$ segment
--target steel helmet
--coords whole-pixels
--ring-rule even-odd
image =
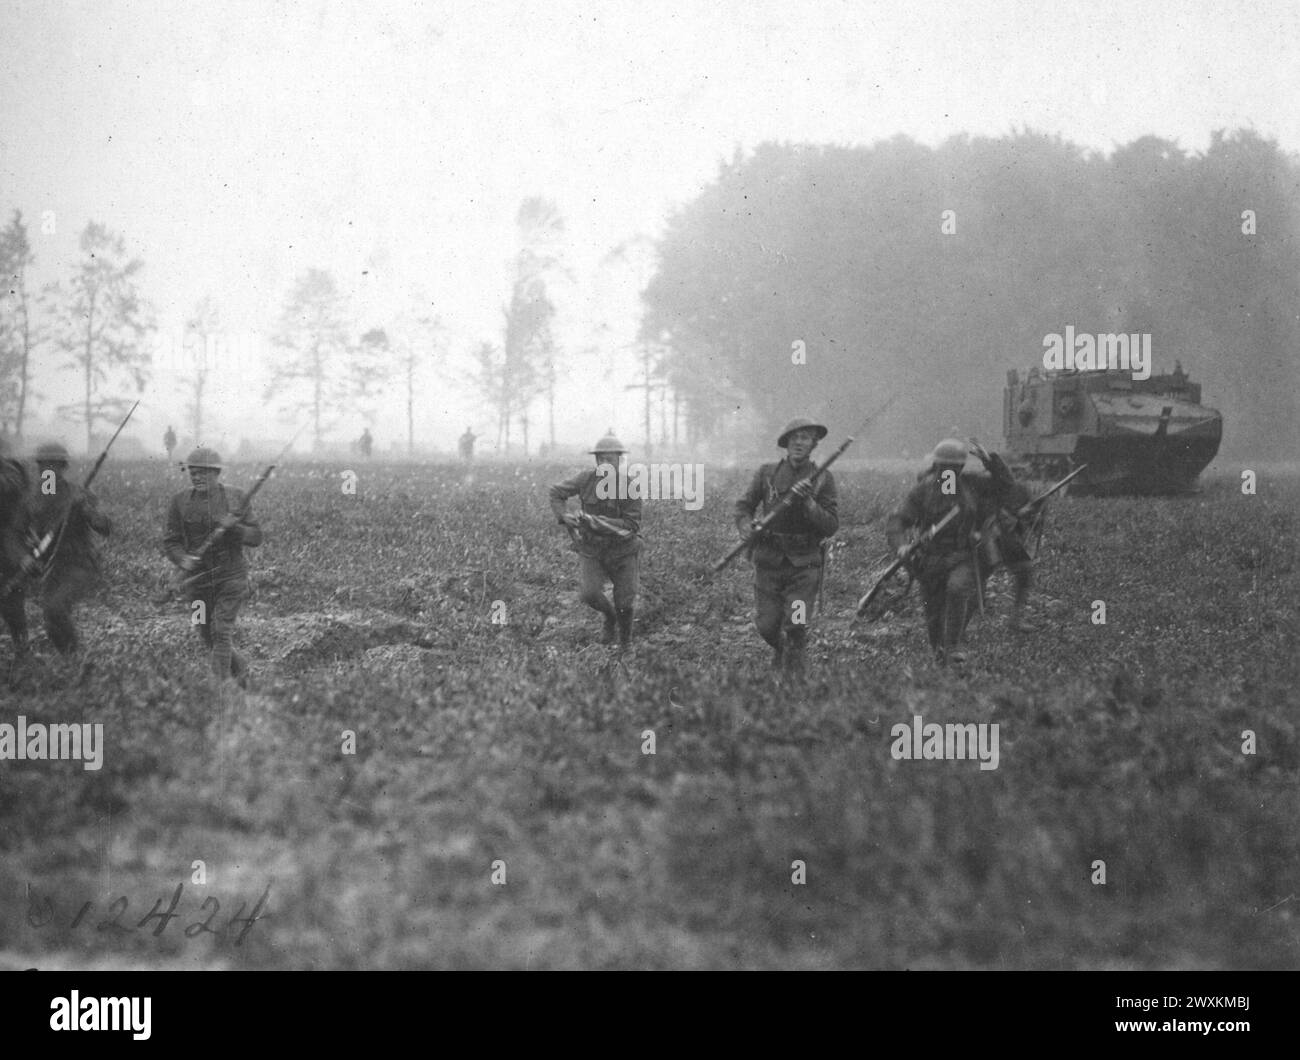
[[[61,463],[66,466],[70,459],[68,451],[62,443],[53,441],[42,443],[38,446],[35,453],[35,462],[40,463]]]
[[[185,461],[186,468],[207,468],[220,470],[224,467],[220,455],[216,450],[209,447],[199,446],[192,450],[188,455]]]
[[[778,447],[787,449],[789,436],[796,431],[804,429],[811,429],[815,434],[817,442],[821,440],[828,434],[828,430],[825,426],[805,417],[797,417],[789,422],[782,431],[777,440]]]
[[[613,453],[626,454],[628,450],[613,432],[611,427],[606,435],[599,439],[594,448],[588,452],[592,454]]]
[[[930,455],[929,460],[930,464],[942,464],[965,465],[968,453],[967,445],[959,439],[947,438],[940,442]]]

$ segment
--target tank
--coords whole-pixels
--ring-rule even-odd
[[[1014,370],[1008,372],[1004,401],[1004,432],[1012,466],[1021,474],[1052,480],[1085,463],[1089,468],[1069,487],[1076,493],[1099,495],[1116,494],[1166,495],[1197,491],[1197,477],[1216,455],[1223,435],[1221,413],[1201,404],[1201,388],[1176,364],[1174,372],[1136,381],[1128,370],[1055,371],[1031,368],[1023,378]]]

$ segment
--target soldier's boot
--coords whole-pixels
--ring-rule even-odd
[[[249,668],[242,655],[232,648],[231,653],[231,675],[239,687],[245,690],[249,689]]]
[[[799,680],[805,676],[806,668],[806,643],[807,631],[803,628],[792,628],[788,634],[788,645],[785,652],[784,669],[787,674]]]
[[[1026,573],[1015,572],[1015,593],[1012,613],[1010,621],[1010,629],[1016,633],[1024,633],[1028,628],[1024,616],[1031,584],[1030,575]]]
[[[628,607],[617,610],[618,639],[620,648],[625,649],[631,647],[634,616],[634,607]]]
[[[783,670],[786,647],[784,633],[778,629],[774,636],[764,635],[764,639],[772,646],[773,652],[771,664],[772,670],[778,673]]]
[[[617,623],[616,613],[612,610],[604,614],[604,622],[600,642],[603,645],[611,645],[615,642]]]

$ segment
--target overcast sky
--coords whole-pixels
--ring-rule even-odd
[[[766,141],[868,143],[902,133],[932,146],[957,133],[1000,135],[1025,125],[1103,151],[1151,132],[1201,150],[1215,128],[1249,127],[1300,151],[1300,6],[1290,0],[1184,3],[1102,0],[1030,2],[606,2],[491,3],[158,2],[0,0],[0,211],[22,208],[31,227],[40,281],[67,273],[75,259],[77,235],[91,217],[122,233],[147,266],[142,283],[167,329],[205,293],[219,301],[232,331],[255,332],[275,319],[294,276],[311,266],[330,268],[359,307],[358,326],[381,323],[387,305],[420,294],[448,321],[455,367],[479,338],[498,338],[519,203],[529,195],[552,197],[565,218],[576,285],[565,295],[562,336],[570,347],[593,341],[601,318],[620,316],[601,343],[624,343],[636,327],[624,277],[599,263],[612,247],[636,233],[658,234],[671,207],[691,199],[733,151]],[[565,391],[561,438],[584,441],[613,424],[634,440],[639,436],[628,364],[578,360]],[[469,393],[442,386],[428,390],[416,432],[423,442],[449,448],[467,421],[486,433],[491,419]],[[225,445],[242,434],[276,436],[253,372],[217,391]],[[145,398],[142,432],[182,418],[176,393],[161,374]],[[39,388],[55,400],[73,391],[47,352]],[[388,417],[374,431],[382,447],[402,436]],[[40,218],[54,210],[56,233],[40,234]],[[361,432],[358,417],[339,426],[345,436]]]

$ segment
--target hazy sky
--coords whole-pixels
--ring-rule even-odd
[[[169,330],[204,293],[220,302],[231,331],[254,333],[275,319],[294,276],[311,266],[331,269],[359,308],[357,324],[384,323],[386,308],[418,294],[442,314],[450,329],[453,375],[477,339],[499,339],[519,204],[528,195],[550,196],[566,219],[575,286],[564,294],[562,336],[570,347],[598,341],[616,346],[634,332],[627,276],[599,263],[614,245],[639,232],[657,235],[670,208],[691,198],[734,150],[767,141],[868,143],[902,133],[934,146],[955,133],[999,135],[1026,125],[1102,151],[1150,132],[1200,150],[1214,128],[1250,127],[1300,151],[1300,6],[1289,0],[1177,3],[1048,0],[1040,3],[869,2],[509,3],[152,2],[0,0],[0,211],[22,208],[31,227],[40,281],[66,273],[75,259],[77,235],[91,217],[120,232],[147,265],[142,284]],[[640,437],[630,364],[608,357],[580,359],[566,385],[561,438],[592,439],[612,423],[632,440]],[[436,384],[427,389],[416,432],[424,442],[449,447],[468,421],[485,433],[491,422],[468,388]],[[284,435],[263,406],[256,366],[217,392],[225,445],[244,435]],[[174,389],[161,373],[142,405],[142,434],[182,416]],[[54,400],[72,391],[46,352],[39,385]],[[387,416],[374,430],[382,447],[402,435]],[[40,218],[54,210],[56,233],[40,234]],[[360,433],[360,417],[339,425],[344,437]]]

